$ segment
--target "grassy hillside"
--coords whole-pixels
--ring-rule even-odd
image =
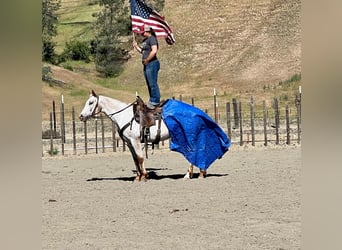
[[[227,101],[234,97],[247,100],[252,95],[261,100],[269,100],[276,96],[284,95],[291,96],[297,89],[299,82],[294,80],[290,84],[282,85],[278,84],[289,79],[296,74],[300,74],[301,70],[300,5],[300,0],[261,0],[257,1],[235,0],[230,1],[222,0],[209,1],[205,0],[189,0],[185,1],[175,0],[165,0],[165,6],[162,13],[174,31],[176,45],[168,46],[164,40],[160,40],[160,49],[158,54],[161,62],[159,81],[163,98],[182,95],[184,99],[194,97],[200,103],[210,102],[214,87],[220,98]],[[55,78],[67,78],[65,87],[50,86],[42,82],[43,98],[43,111],[50,108],[51,98],[60,98],[61,93],[75,105],[82,106],[89,88],[93,88],[99,92],[129,102],[133,100],[136,90],[142,98],[147,98],[147,91],[143,77],[139,54],[131,50],[132,57],[125,66],[124,71],[119,77],[110,79],[100,79],[94,70],[94,64],[74,63],[68,63],[74,68],[72,72],[53,67],[53,74]],[[88,39],[92,36],[91,24],[94,20],[92,13],[100,8],[88,2],[62,0],[62,5],[60,19],[59,34],[56,38],[58,51],[61,51],[66,41],[70,39]],[[74,75],[69,80],[68,74]]]
[[[85,0],[87,1],[71,0],[61,0],[61,7],[57,13],[59,18],[58,35],[55,39],[57,43],[56,50],[57,53],[61,53],[63,50],[66,42],[75,39],[87,41],[92,39],[93,35],[92,24],[96,19],[93,14],[100,10],[100,6],[93,1]]]

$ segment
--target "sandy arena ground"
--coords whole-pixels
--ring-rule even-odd
[[[131,249],[147,250],[160,249],[272,249],[300,249],[301,225],[301,152],[300,146],[248,147],[232,146],[230,151],[221,159],[214,162],[209,169],[207,178],[199,180],[197,167],[193,180],[182,179],[189,164],[181,154],[164,149],[157,151],[146,160],[146,167],[150,175],[149,182],[134,182],[134,164],[129,152],[92,154],[93,155],[43,157],[42,162],[42,249],[60,250]]]

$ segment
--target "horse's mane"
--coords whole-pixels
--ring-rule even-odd
[[[120,108],[126,107],[128,104],[122,101],[106,96],[100,95],[99,98],[100,96],[103,100],[105,102],[111,107],[115,109]]]

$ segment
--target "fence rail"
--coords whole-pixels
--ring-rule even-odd
[[[252,96],[249,103],[243,103],[234,98],[231,103],[226,101],[223,112],[219,109],[214,95],[213,119],[219,124],[229,137],[233,145],[241,145],[250,144],[254,147],[257,143],[266,146],[273,144],[277,145],[282,144],[289,145],[294,143],[301,144],[301,96],[299,92],[295,97],[293,101],[280,107],[278,98],[273,99],[271,108],[266,108],[266,102],[256,103]],[[126,145],[117,134],[115,125],[111,120],[101,114],[98,119],[82,122],[78,120],[78,115],[81,111],[76,112],[74,107],[68,110],[64,108],[64,103],[61,101],[60,111],[57,111],[55,101],[52,102],[52,111],[49,113],[50,121],[42,121],[42,156],[49,155],[64,154],[82,154],[126,151]],[[161,141],[157,148],[168,147],[170,142],[168,140]],[[190,102],[194,105],[193,97]]]

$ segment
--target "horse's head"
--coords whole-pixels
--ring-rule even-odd
[[[86,102],[84,107],[79,116],[79,118],[81,121],[85,121],[90,118],[95,116],[96,115],[101,112],[101,108],[99,106],[99,96],[92,90],[88,99]]]

